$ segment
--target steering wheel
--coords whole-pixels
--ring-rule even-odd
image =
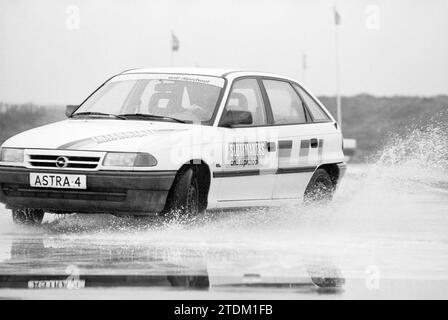
[[[200,115],[207,115],[208,113],[208,112],[205,108],[195,104],[192,104],[187,110],[193,113],[194,114],[196,113]]]

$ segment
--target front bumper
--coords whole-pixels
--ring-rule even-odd
[[[176,171],[125,172],[107,171],[85,172],[76,171],[40,170],[32,170],[25,168],[0,166],[0,202],[5,204],[9,207],[22,207],[43,209],[48,212],[67,213],[103,213],[126,214],[136,214],[157,213],[162,211],[165,205],[166,199],[175,177]],[[72,174],[81,174],[87,176],[87,190],[38,188],[30,187],[29,172]]]

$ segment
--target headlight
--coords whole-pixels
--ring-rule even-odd
[[[147,153],[126,153],[110,152],[112,153],[107,153],[105,158],[103,162],[103,166],[126,167],[151,167],[157,165],[157,160],[151,155]]]
[[[1,148],[0,151],[0,161],[3,162],[16,162],[23,163],[24,161],[24,149],[10,148]]]

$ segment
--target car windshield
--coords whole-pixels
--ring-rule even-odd
[[[224,79],[219,77],[177,74],[129,74],[116,76],[102,86],[82,104],[72,116],[77,117],[93,117],[108,116],[113,119],[134,119],[199,123],[203,124],[211,121],[221,93],[225,83]]]

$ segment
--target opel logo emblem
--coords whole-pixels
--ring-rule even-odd
[[[56,166],[59,168],[63,168],[67,167],[68,163],[68,159],[65,157],[61,156],[56,159]]]

